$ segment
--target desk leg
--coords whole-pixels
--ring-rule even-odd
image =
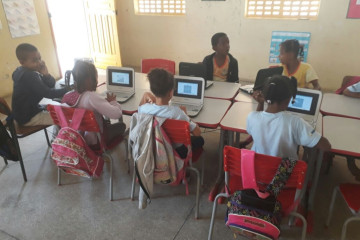
[[[308,203],[308,213],[307,217],[308,225],[308,231],[310,234],[313,230],[313,215],[314,203],[317,187],[318,181],[320,176],[320,172],[323,158],[323,151],[318,151],[318,155],[316,161],[314,165],[316,166],[314,170],[313,180],[312,185],[310,191]]]
[[[228,131],[228,145],[230,146],[234,146],[234,132],[232,131]]]
[[[221,130],[220,136],[218,153],[219,153],[218,159],[219,159],[218,169],[218,173],[216,181],[214,186],[210,192],[209,197],[208,196],[209,201],[214,201],[215,198],[219,191],[220,183],[221,185],[223,178],[224,180],[223,161],[223,154],[224,142],[225,130]]]

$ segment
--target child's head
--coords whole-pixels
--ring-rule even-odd
[[[277,104],[286,106],[290,103],[289,102],[293,96],[294,100],[297,92],[297,81],[294,77],[289,78],[285,76],[276,75],[268,79],[265,84],[263,88],[263,93],[265,100],[268,104],[272,104],[277,103]]]
[[[33,71],[38,71],[41,67],[41,63],[42,63],[40,54],[35,46],[32,45],[27,43],[23,43],[19,45],[18,45],[16,49],[16,54],[17,58],[22,66],[29,69]]]
[[[169,72],[163,69],[157,68],[155,68],[150,71],[147,76],[149,80],[150,84],[150,88],[153,94],[158,98],[168,98],[168,100],[170,100],[173,94],[174,84],[174,79],[173,75]]]
[[[226,55],[228,54],[230,49],[229,40],[228,36],[224,33],[220,32],[215,34],[214,34],[211,39],[212,48],[217,54]]]
[[[77,61],[72,71],[73,76],[74,80],[75,89],[78,93],[82,93],[86,91],[95,91],[97,86],[97,79],[98,77],[97,70],[93,64],[88,62],[82,61]]]
[[[280,50],[279,59],[281,63],[286,64],[290,61],[294,59],[297,59],[300,49],[300,45],[298,40],[294,39],[290,39],[292,40],[287,40],[281,43],[280,46]]]

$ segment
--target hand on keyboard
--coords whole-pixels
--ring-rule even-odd
[[[182,106],[184,105],[178,107],[183,110],[186,115],[187,113],[186,106]]]

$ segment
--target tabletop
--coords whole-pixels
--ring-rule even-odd
[[[253,96],[240,90],[238,94],[237,95],[234,100],[237,102],[241,102],[256,103],[256,100],[252,97]]]
[[[324,116],[323,119],[323,123],[322,128],[323,132],[323,136],[327,138],[332,145],[332,149],[331,151],[335,153],[348,155],[356,157],[360,157],[360,120],[356,119],[347,118],[331,116]]]
[[[224,130],[228,130],[237,132],[246,133],[246,123],[248,114],[253,111],[256,111],[257,105],[257,103],[241,102],[235,102],[231,107],[225,116],[220,123],[221,128]]]
[[[347,96],[331,93],[325,93],[323,96],[322,102],[320,108],[320,112],[324,115],[337,116],[341,117],[350,118],[360,119],[360,109],[359,105],[360,103],[360,99],[348,97]]]
[[[233,100],[239,90],[240,84],[238,83],[220,82],[214,81],[213,85],[209,87],[209,88],[205,90],[205,97],[207,98],[211,98],[229,100]]]

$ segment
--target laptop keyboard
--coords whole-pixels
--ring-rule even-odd
[[[202,109],[202,105],[197,105],[199,106],[193,105],[187,105],[181,104],[173,103],[170,105],[174,106],[178,106],[178,107],[182,106],[186,107],[187,115],[191,117],[193,117],[199,114],[200,110]]]

